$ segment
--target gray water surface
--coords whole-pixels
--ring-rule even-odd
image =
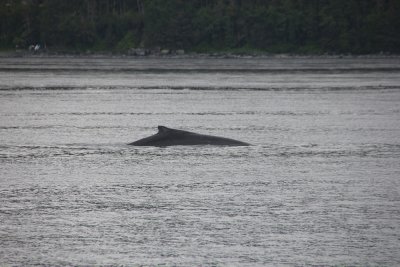
[[[220,266],[399,266],[400,262],[400,62],[397,58],[325,58],[197,59],[186,58],[150,59],[124,58],[0,58],[0,266],[113,266],[117,265]],[[125,144],[157,132],[158,125],[232,138],[251,143],[250,147],[132,147]]]

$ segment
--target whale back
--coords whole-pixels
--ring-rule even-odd
[[[165,146],[188,145],[208,145],[231,146],[245,146],[250,144],[239,141],[233,139],[215,136],[199,134],[192,132],[182,130],[174,129],[163,126],[158,126],[158,132],[154,135],[144,138],[129,144],[129,145],[140,146],[157,146],[161,147]]]

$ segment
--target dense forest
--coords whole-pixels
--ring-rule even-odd
[[[275,53],[377,53],[381,52],[400,53],[400,0],[173,0],[0,0],[0,49],[26,48],[32,44],[38,44],[50,50],[83,51],[108,51],[123,52],[130,48],[149,48],[184,49],[188,51],[206,52],[215,51],[259,51]]]

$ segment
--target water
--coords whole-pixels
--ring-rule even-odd
[[[117,265],[218,266],[337,266],[400,266],[400,62],[398,58],[294,58],[212,59],[48,58],[0,58],[0,266],[113,266]],[[130,147],[125,144],[156,132],[157,125],[228,137],[251,143],[251,147],[174,147],[162,148]]]

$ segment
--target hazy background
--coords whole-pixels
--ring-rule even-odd
[[[83,52],[87,53],[110,51],[126,54],[132,48],[144,48],[159,51],[163,49],[174,50],[182,49],[193,52],[215,52],[219,51],[241,53],[305,53],[312,54],[335,53],[398,53],[400,49],[400,2],[396,0],[330,0],[326,1],[310,0],[284,0],[280,1],[266,0],[245,1],[241,0],[139,0],[133,1],[120,0],[0,0],[0,49],[27,49],[29,45],[39,44],[50,52]]]

